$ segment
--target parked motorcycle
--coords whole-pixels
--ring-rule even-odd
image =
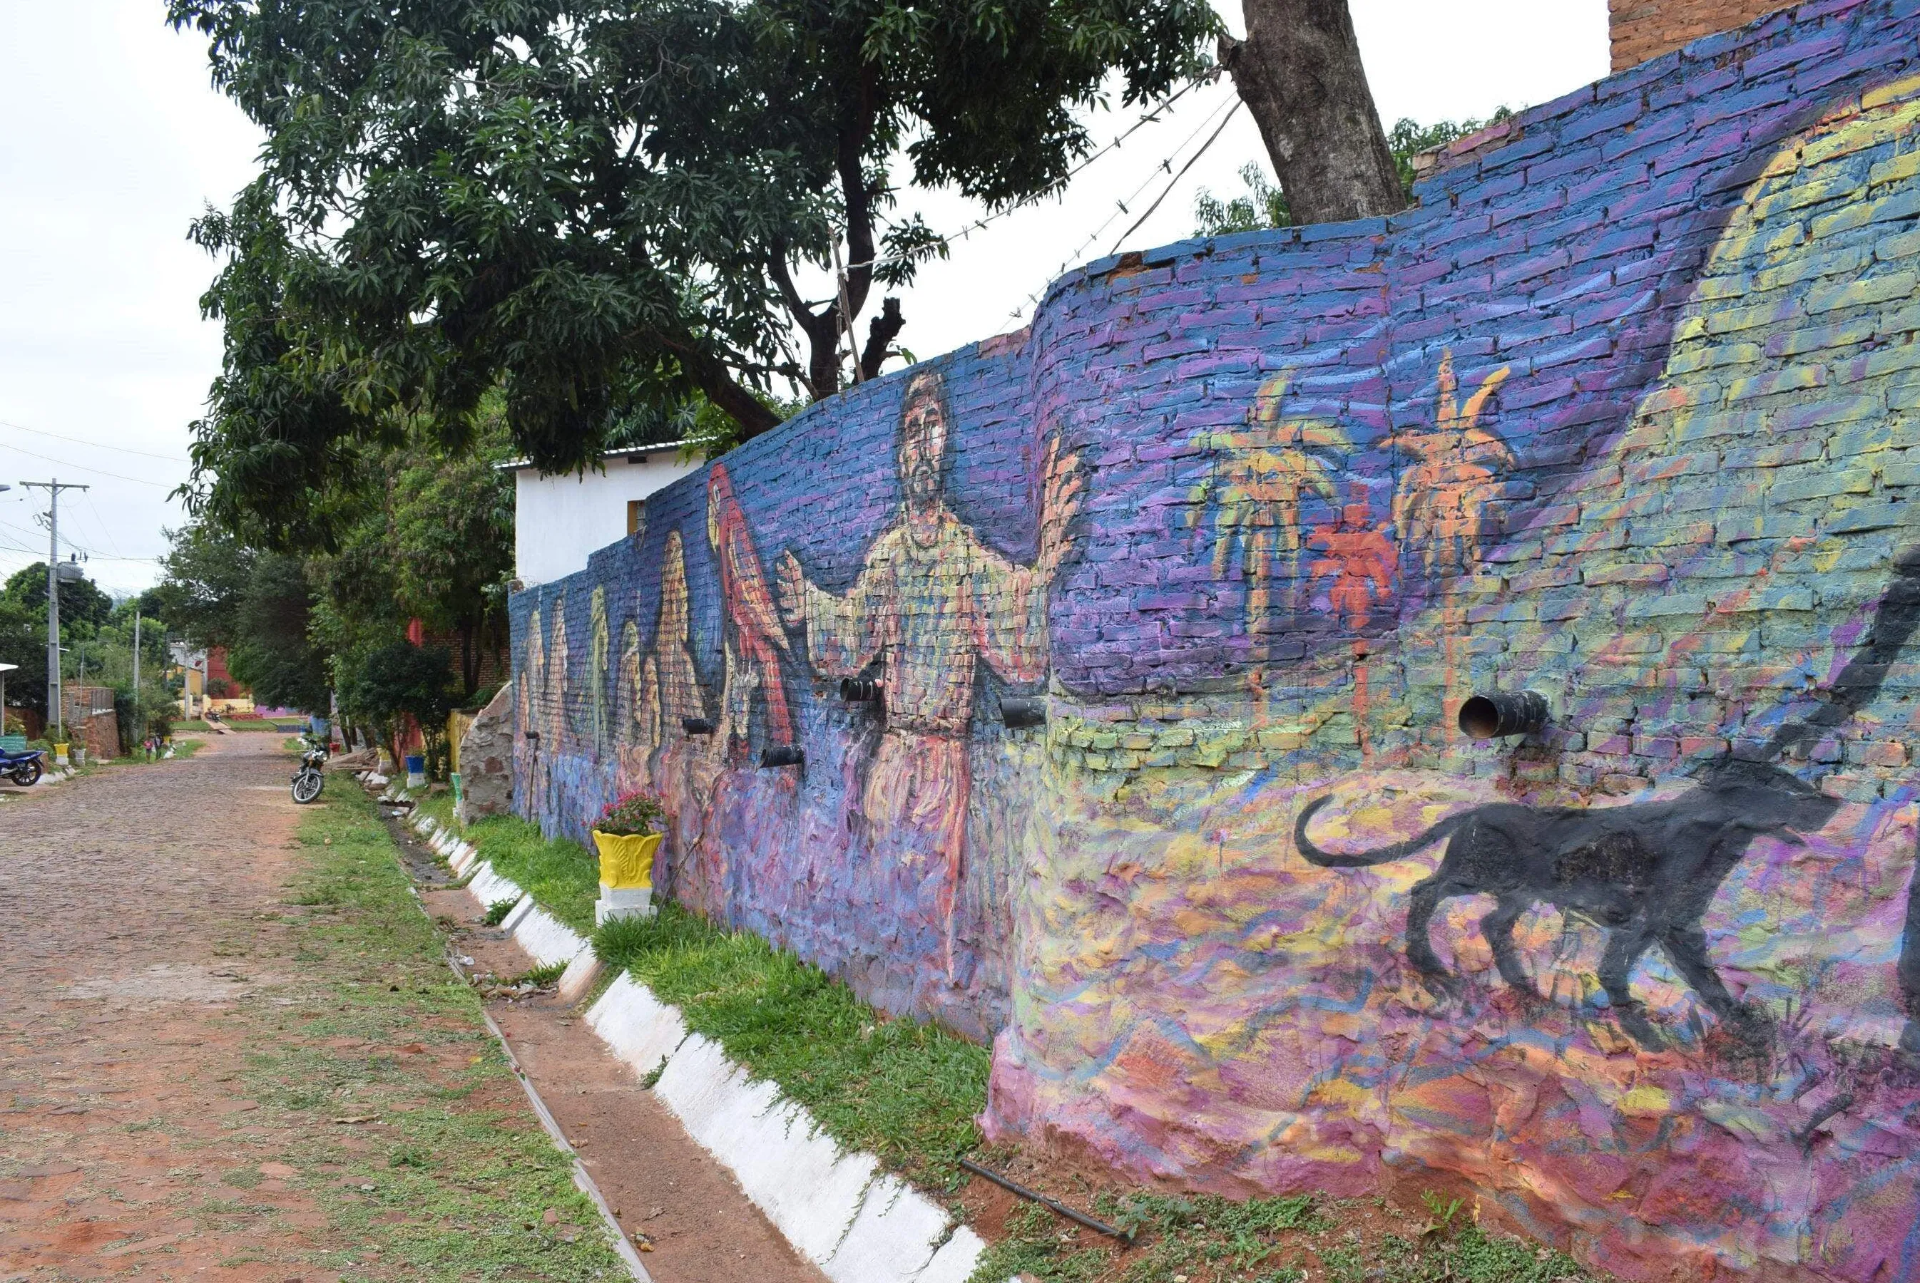
[[[0,776],[5,778],[22,787],[30,787],[38,781],[43,773],[42,759],[46,756],[43,750],[27,750],[15,753],[0,748]]]
[[[324,784],[323,767],[329,756],[327,745],[307,737],[300,759],[300,768],[292,779],[291,791],[293,800],[298,804],[308,804],[320,798]]]

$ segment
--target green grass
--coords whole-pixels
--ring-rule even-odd
[[[953,1189],[962,1179],[956,1160],[982,1143],[974,1118],[984,1109],[990,1051],[928,1025],[888,1018],[858,999],[846,985],[749,932],[729,932],[667,902],[654,918],[611,922],[594,934],[596,952],[612,966],[628,969],[663,1001],[678,1006],[689,1028],[714,1039],[755,1077],[774,1081],[787,1096],[806,1106],[826,1132],[846,1148],[872,1151],[889,1168],[934,1189]]]
[[[826,1132],[846,1148],[875,1152],[890,1169],[938,1190],[959,1185],[958,1157],[980,1146],[975,1118],[984,1108],[990,1051],[932,1027],[889,1018],[858,999],[846,985],[750,933],[726,931],[667,902],[653,920],[623,920],[593,932],[594,905],[598,897],[598,858],[576,842],[545,839],[535,825],[514,817],[491,817],[468,826],[463,832],[498,873],[532,894],[538,904],[576,930],[592,934],[600,957],[616,969],[628,969],[663,1000],[679,1007],[690,1028],[718,1041],[732,1059],[808,1108]],[[420,799],[418,811],[451,825],[451,800],[444,795]]]
[[[1041,1207],[1023,1204],[1005,1220],[1006,1236],[991,1244],[973,1275],[974,1283],[995,1283],[1023,1272],[1047,1283],[1161,1283],[1180,1275],[1241,1283],[1301,1283],[1309,1277],[1335,1283],[1583,1283],[1594,1278],[1566,1255],[1515,1239],[1489,1235],[1470,1223],[1449,1234],[1434,1223],[1435,1234],[1416,1239],[1389,1234],[1369,1241],[1353,1230],[1341,1231],[1340,1215],[1359,1206],[1357,1201],[1322,1202],[1302,1196],[1236,1202],[1213,1196],[1175,1197],[1137,1194],[1095,1198],[1094,1211],[1117,1227],[1137,1233],[1140,1248],[1125,1253],[1110,1239],[1061,1234],[1064,1223]]]
[[[1508,1237],[1494,1237],[1469,1224],[1453,1236],[1425,1245],[1397,1236],[1389,1236],[1364,1251],[1355,1244],[1321,1250],[1331,1283],[1576,1283],[1595,1278],[1564,1254]]]
[[[194,739],[176,740],[173,745],[175,760],[190,758],[205,746],[205,741]]]
[[[563,1283],[625,1277],[592,1207],[571,1183],[571,1163],[541,1131],[481,1017],[476,993],[448,973],[436,931],[413,898],[390,839],[367,799],[343,789],[306,810],[298,833],[306,868],[289,892],[297,923],[290,944],[309,992],[291,1006],[262,1007],[264,1028],[248,1041],[247,1093],[265,1108],[307,1118],[286,1158],[328,1219],[333,1244],[319,1262],[348,1280],[554,1280]],[[542,1220],[548,1207],[579,1234],[572,1243]],[[333,1118],[377,1114],[377,1127],[341,1128]]]
[[[463,835],[481,851],[497,874],[512,881],[534,897],[535,902],[565,924],[586,936],[594,930],[594,909],[599,893],[598,857],[579,844],[568,840],[547,841],[535,826],[513,817],[490,817],[466,827]],[[444,804],[445,813],[436,817],[444,824],[451,824],[451,800],[445,795],[427,800],[428,805]]]

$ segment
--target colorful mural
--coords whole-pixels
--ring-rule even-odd
[[[1205,1190],[1370,1192],[1451,1172],[1481,1190],[1480,1215],[1528,1230],[1622,1276],[1920,1280],[1920,799],[1910,750],[1920,718],[1920,519],[1920,76],[1920,4],[1834,0],[1669,55],[1455,148],[1393,221],[1226,237],[1093,264],[1054,284],[1032,328],[849,391],[653,498],[646,528],[569,579],[515,596],[517,807],[575,836],[608,796],[642,784],[662,791],[673,817],[659,880],[681,902],[794,948],[886,1008],[995,1040],[988,1133],[1098,1156],[1137,1176]],[[1548,725],[1508,740],[1472,741],[1454,721],[1468,695],[1529,690],[1545,697]]]

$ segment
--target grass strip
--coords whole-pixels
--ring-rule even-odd
[[[307,809],[298,832],[306,867],[288,894],[296,924],[290,941],[307,992],[291,1005],[263,1005],[260,1034],[248,1040],[250,1094],[266,1108],[303,1116],[286,1159],[327,1217],[333,1241],[351,1245],[322,1255],[344,1280],[551,1280],[562,1283],[625,1277],[625,1268],[605,1241],[596,1210],[571,1184],[571,1162],[541,1130],[482,1020],[478,997],[446,970],[440,938],[412,895],[389,836],[366,798],[343,788]],[[340,1116],[376,1116],[377,1127],[346,1129],[333,1123]]]
[[[595,951],[611,966],[628,970],[662,1000],[679,1008],[689,1028],[713,1039],[753,1076],[774,1082],[788,1097],[806,1106],[825,1132],[847,1149],[871,1151],[890,1169],[932,1189],[952,1191],[965,1180],[956,1160],[982,1144],[975,1118],[985,1107],[990,1051],[929,1025],[888,1017],[863,1002],[843,983],[750,932],[727,930],[667,902],[654,918],[617,920],[594,934]]]
[[[952,1190],[964,1182],[956,1161],[982,1141],[974,1119],[984,1108],[990,1051],[930,1026],[891,1018],[858,999],[847,985],[751,933],[730,931],[666,902],[654,919],[621,921],[593,931],[593,907],[598,895],[598,858],[575,841],[546,839],[535,825],[514,817],[491,817],[467,826],[463,833],[497,872],[533,895],[536,903],[579,932],[592,935],[599,957],[616,970],[627,970],[682,1013],[690,1029],[716,1040],[733,1060],[808,1108],[825,1132],[846,1149],[873,1151],[889,1169],[936,1190]],[[450,824],[450,803],[431,797],[420,804],[424,813]]]

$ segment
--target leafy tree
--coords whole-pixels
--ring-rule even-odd
[[[44,716],[46,709],[46,623],[44,612],[35,612],[7,593],[0,591],[0,661],[18,665],[17,670],[4,674],[6,703],[10,707],[28,708]]]
[[[1291,226],[1292,218],[1285,194],[1269,180],[1258,162],[1248,162],[1238,173],[1247,187],[1247,193],[1223,201],[1203,187],[1196,197],[1195,213],[1198,236],[1218,236],[1273,227]]]
[[[226,661],[233,676],[250,688],[256,703],[271,707],[288,707],[322,714],[329,708],[331,681],[325,657],[314,645],[309,634],[314,601],[303,561],[279,553],[260,555],[233,611],[234,630]]]
[[[181,529],[166,531],[171,545],[162,563],[163,581],[142,597],[143,610],[161,616],[189,644],[197,648],[232,647],[239,641],[239,607],[253,576],[259,553],[243,541],[206,522],[193,522]]]
[[[44,716],[47,711],[47,570],[44,562],[16,571],[0,589],[0,661],[17,664],[19,669],[6,675],[7,698],[11,706],[28,708]],[[87,578],[59,581],[61,644],[72,649],[62,662],[63,676],[75,676],[82,654],[88,656],[90,681],[100,676],[97,660],[111,650],[115,641],[99,644],[104,630],[109,628],[115,609],[111,598]]]
[[[66,628],[71,625],[84,626],[86,636],[109,620],[114,609],[112,599],[89,579],[83,577],[59,582],[60,612],[64,638]],[[17,602],[29,610],[38,614],[44,628],[47,600],[47,567],[45,563],[36,563],[14,573],[0,590],[0,595]]]
[[[194,236],[225,262],[203,305],[225,323],[226,354],[194,452],[203,509],[229,525],[249,510],[283,522],[326,487],[347,441],[396,441],[406,416],[423,416],[443,445],[464,441],[483,397],[501,388],[516,453],[553,472],[588,465],[633,406],[681,406],[696,391],[750,436],[780,422],[765,395],[778,376],[800,381],[815,399],[833,394],[846,375],[840,348],[876,286],[899,285],[945,244],[915,216],[896,216],[900,156],[916,185],[948,185],[997,207],[1056,190],[1091,143],[1076,110],[1101,102],[1111,72],[1127,102],[1157,98],[1199,68],[1217,21],[1205,0],[538,0],[284,4],[271,0],[169,0],[170,21],[209,38],[214,80],[266,131],[262,173],[230,209],[201,219]],[[889,305],[870,327],[857,367],[877,373],[905,320]],[[800,269],[830,270],[844,238],[844,286],[812,300],[801,290]]]
[[[1361,60],[1347,0],[1241,0],[1248,36],[1243,43],[1222,37],[1218,56],[1257,123],[1295,222],[1312,224],[1391,214],[1407,203]]]
[[[363,655],[344,679],[339,692],[342,712],[357,721],[376,727],[397,764],[402,758],[400,743],[409,718],[419,726],[435,776],[440,774],[447,718],[458,702],[454,694],[449,657],[444,650],[398,642]]]

